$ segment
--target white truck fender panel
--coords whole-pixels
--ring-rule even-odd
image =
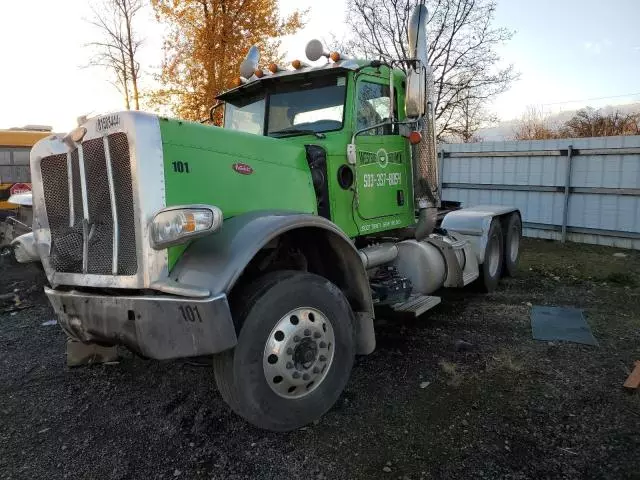
[[[484,263],[485,249],[487,244],[489,228],[493,219],[502,216],[519,211],[516,207],[512,207],[495,205],[483,205],[474,207],[465,208],[448,213],[442,220],[441,227],[446,230],[459,233],[468,237],[474,248],[479,264]]]
[[[40,261],[36,248],[35,240],[33,232],[29,232],[16,238],[11,242],[16,260],[20,263],[27,263]]]

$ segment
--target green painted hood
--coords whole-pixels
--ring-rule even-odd
[[[293,211],[303,213],[317,214],[316,199],[304,147],[277,139],[189,122],[160,118],[160,126],[164,162],[165,184],[165,202],[167,206],[191,204],[207,204],[219,207],[226,218],[252,211],[265,210]],[[171,268],[184,247],[174,247],[168,253]]]
[[[210,204],[220,207],[226,218],[250,211],[274,209],[316,213],[316,202],[304,147],[277,139],[183,121],[160,119],[164,159],[166,206],[194,203]]]

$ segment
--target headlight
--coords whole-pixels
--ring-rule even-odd
[[[154,249],[159,250],[175,245],[184,243],[189,240],[215,232],[219,229],[223,221],[222,211],[218,207],[203,205],[196,206],[172,207],[158,212],[154,217],[151,226],[151,244]]]

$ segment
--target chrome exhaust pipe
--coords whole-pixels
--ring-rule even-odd
[[[419,209],[418,222],[416,226],[415,235],[416,240],[421,241],[433,232],[437,218],[437,209],[440,204],[438,190],[438,165],[436,149],[433,103],[432,99],[433,91],[433,82],[432,73],[428,63],[428,49],[427,32],[428,10],[425,4],[421,2],[414,9],[409,21],[408,30],[409,50],[414,59],[419,60],[419,70],[410,69],[407,84],[407,102],[406,107],[407,115],[415,117],[422,135],[422,140],[419,144],[412,147],[413,178],[415,207]]]

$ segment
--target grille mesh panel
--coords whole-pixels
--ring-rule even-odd
[[[125,275],[134,275],[137,271],[136,239],[135,232],[133,194],[129,149],[127,138],[124,133],[116,133],[109,136],[109,147],[113,168],[114,185],[119,223],[119,246],[118,273]]]
[[[70,227],[69,214],[69,196],[67,155],[56,155],[41,159],[41,168],[45,203],[51,234],[51,262],[54,270],[73,273],[82,273],[82,232],[80,223],[76,222],[74,227]],[[82,204],[74,203],[76,214],[82,218]],[[74,160],[72,155],[72,161],[75,165],[73,176],[77,178],[77,155]]]
[[[103,139],[98,138],[83,142],[83,150],[84,156],[90,228],[88,247],[88,273],[101,274],[112,274],[113,221],[111,209],[109,186]]]
[[[78,151],[74,150],[71,156],[74,219],[70,222],[68,170],[66,155],[55,155],[41,159],[41,169],[46,209],[51,233],[51,264],[56,271],[70,273],[82,273],[83,237],[84,216]],[[113,250],[113,223],[107,167],[103,139],[97,138],[82,143],[86,179],[88,211],[88,253],[87,274],[112,275]],[[118,275],[133,275],[137,273],[136,239],[132,181],[128,141],[125,133],[116,133],[108,136],[111,159],[119,227]]]

